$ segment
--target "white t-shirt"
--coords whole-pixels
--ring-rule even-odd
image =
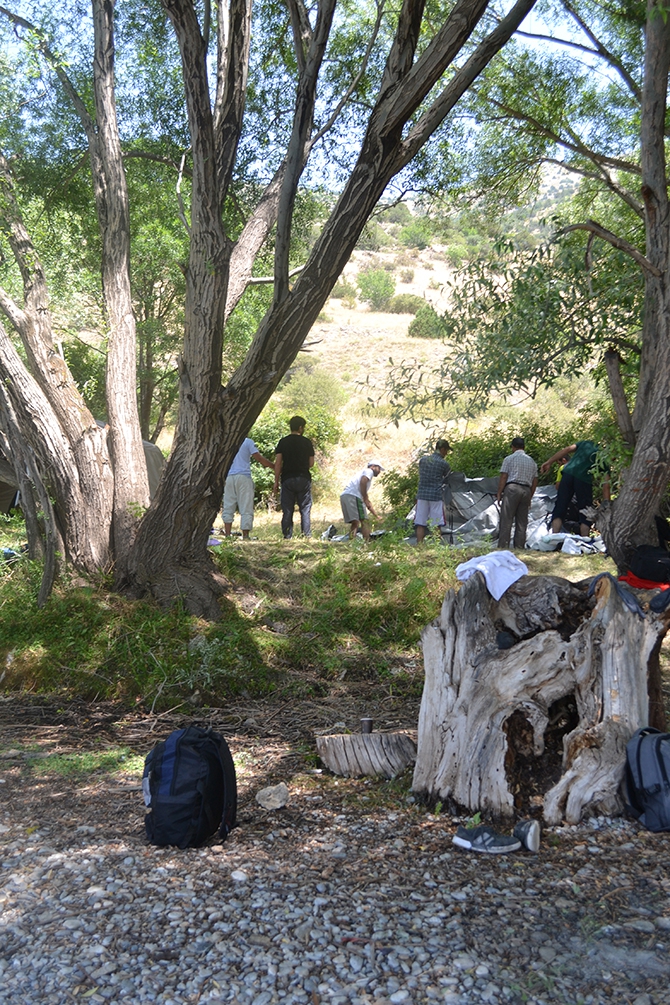
[[[357,498],[363,500],[363,496],[360,487],[361,478],[364,476],[368,478],[368,482],[371,483],[374,477],[374,472],[370,467],[366,467],[359,472],[358,475],[353,478],[343,490],[342,494],[355,496]]]
[[[250,465],[252,455],[258,452],[258,448],[252,439],[247,436],[243,442],[234,459],[229,470],[228,475],[234,475],[243,474],[251,477],[251,469]]]

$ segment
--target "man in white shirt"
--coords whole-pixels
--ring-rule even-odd
[[[240,512],[240,523],[243,539],[248,541],[253,524],[254,500],[254,485],[251,474],[250,464],[252,459],[268,468],[274,469],[274,463],[262,456],[253,440],[247,436],[243,442],[232,463],[225,482],[223,500],[223,517],[225,537],[231,537],[232,525],[236,509]]]
[[[536,462],[524,451],[525,443],[523,437],[515,437],[511,444],[513,452],[502,461],[497,497],[498,504],[502,499],[498,545],[498,550],[508,550],[510,543],[511,530],[513,521],[515,526],[513,543],[515,549],[523,549],[525,545],[530,503],[538,483],[538,468]]]
[[[366,542],[370,540],[370,527],[368,519],[368,511],[374,516],[379,518],[370,501],[368,493],[368,488],[373,478],[378,476],[384,469],[377,461],[369,461],[364,469],[357,474],[348,484],[341,494],[340,499],[344,520],[350,524],[350,538],[354,539],[360,524],[363,536]]]

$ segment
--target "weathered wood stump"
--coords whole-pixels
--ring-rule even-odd
[[[479,572],[460,588],[446,593],[439,617],[423,633],[425,681],[420,714],[413,791],[469,809],[505,817],[542,805],[546,823],[576,822],[589,813],[616,814],[624,808],[620,792],[627,741],[636,729],[649,723],[648,668],[658,669],[658,650],[667,629],[670,612],[635,614],[622,600],[610,576],[598,581],[594,598],[587,598],[587,584],[574,584],[556,577],[522,577],[496,603]]]
[[[416,743],[407,733],[376,733],[365,734],[336,734],[316,737],[317,752],[324,764],[334,773],[346,777],[377,776],[392,778],[414,763],[416,759]]]

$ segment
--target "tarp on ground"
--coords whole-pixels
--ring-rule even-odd
[[[442,536],[445,543],[454,544],[469,543],[498,535],[500,514],[496,501],[499,477],[469,478],[463,473],[451,472],[445,484],[444,495],[446,518],[445,531]],[[539,486],[532,498],[529,518],[528,533],[542,526],[546,534],[548,516],[552,513],[557,491],[554,485]],[[414,516],[413,510],[409,518]]]
[[[498,534],[500,514],[496,501],[499,477],[469,478],[463,473],[453,472],[449,475],[445,489],[446,529],[446,540],[451,543],[464,543],[480,540],[488,536],[494,537]],[[546,522],[553,509],[556,496],[556,489],[554,485],[537,487],[531,502],[528,531],[541,524],[546,527]]]

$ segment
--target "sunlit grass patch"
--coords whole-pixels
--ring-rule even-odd
[[[122,774],[139,778],[143,774],[144,758],[131,752],[126,746],[101,750],[66,753],[53,752],[41,757],[25,757],[25,767],[35,776],[41,777],[52,774],[65,777],[82,779],[97,775],[116,775]]]

